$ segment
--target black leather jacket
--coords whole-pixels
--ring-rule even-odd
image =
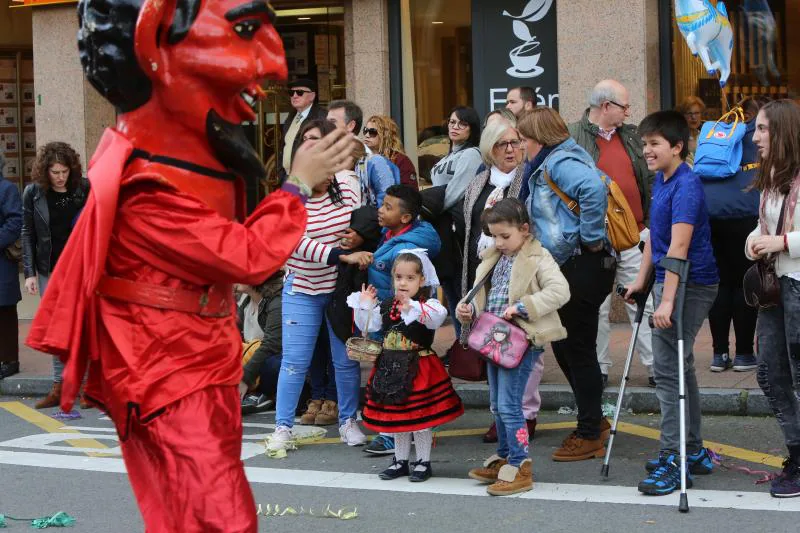
[[[51,271],[51,245],[50,220],[46,194],[38,185],[31,183],[25,187],[23,194],[23,226],[22,230],[23,266],[25,279],[39,274],[49,275]],[[89,190],[89,181],[83,177],[73,196],[73,200],[76,204],[79,210],[85,205]]]

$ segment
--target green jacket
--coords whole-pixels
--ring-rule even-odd
[[[650,172],[643,155],[643,145],[636,126],[625,124],[616,130],[617,131],[631,160],[640,191],[645,225],[649,227],[649,209],[654,178],[654,173]],[[569,125],[569,131],[572,138],[583,148],[588,152],[596,163],[600,154],[595,139],[599,132],[598,126],[589,122],[589,108],[583,115],[582,119]]]

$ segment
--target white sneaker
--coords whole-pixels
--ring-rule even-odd
[[[293,448],[292,442],[293,436],[290,428],[285,426],[277,426],[273,434],[267,438],[267,452],[276,452],[280,450],[288,450]]]
[[[339,427],[339,431],[342,442],[346,443],[349,446],[360,446],[365,444],[367,439],[354,419],[348,419],[347,422]]]

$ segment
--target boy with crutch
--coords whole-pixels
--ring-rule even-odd
[[[651,114],[638,126],[644,142],[644,155],[649,169],[656,172],[651,209],[650,237],[646,244],[641,268],[636,282],[627,289],[628,296],[645,290],[651,271],[655,268],[656,281],[653,290],[656,310],[653,316],[654,331],[652,337],[656,391],[661,410],[661,437],[659,458],[647,463],[648,476],[637,486],[640,492],[651,495],[666,495],[681,487],[681,450],[685,444],[685,458],[688,471],[682,493],[681,511],[687,509],[684,489],[693,483],[690,474],[709,474],[714,466],[701,438],[701,406],[694,366],[693,346],[696,335],[707,316],[716,296],[719,278],[711,246],[709,221],[702,184],[684,160],[688,152],[689,128],[683,116],[675,111],[662,111]],[[682,351],[679,346],[678,329],[673,321],[680,315],[678,306],[682,307]],[[679,355],[683,354],[684,380],[683,387],[679,381]],[[680,409],[682,403],[687,403],[684,429]],[[679,388],[684,389],[685,402],[679,400]],[[679,281],[685,282],[685,291],[678,291]],[[685,443],[681,442],[681,433],[685,433]],[[675,297],[683,293],[682,302]],[[682,281],[676,271],[685,276]]]

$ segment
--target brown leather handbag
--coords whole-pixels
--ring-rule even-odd
[[[448,352],[449,362],[449,373],[451,377],[467,381],[486,381],[487,377],[486,362],[479,352],[463,344],[457,339]]]
[[[6,248],[4,252],[5,257],[11,261],[18,263],[22,261],[22,250],[21,241],[17,240]]]
[[[779,254],[775,253],[761,258],[746,271],[743,280],[743,288],[745,300],[749,306],[761,309],[771,308],[779,304],[781,300],[780,282],[776,272],[775,264]],[[783,201],[776,229],[776,235],[784,235],[783,226],[788,195],[787,193]],[[767,234],[766,222],[761,220],[762,234]]]

